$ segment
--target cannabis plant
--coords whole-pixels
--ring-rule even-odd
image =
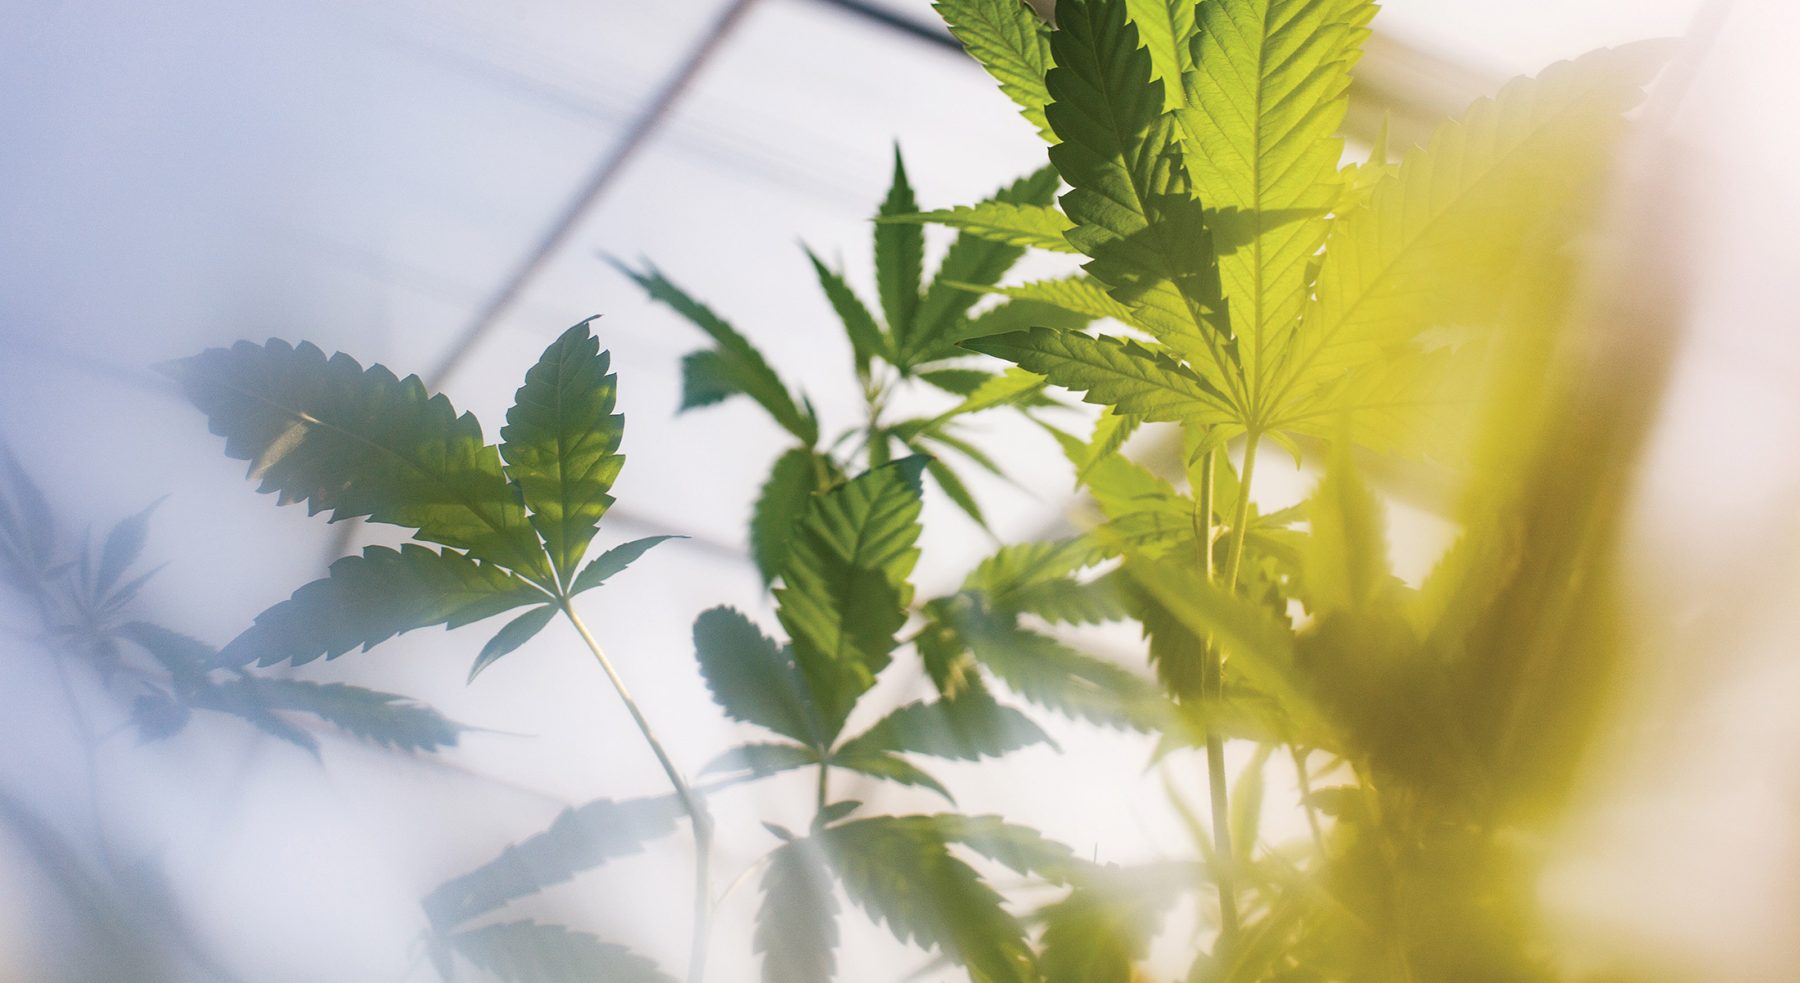
[[[485,443],[479,421],[426,390],[416,375],[401,379],[381,365],[364,368],[350,356],[274,340],[209,350],[167,368],[236,458],[249,461],[260,490],[339,520],[359,517],[409,528],[418,541],[395,549],[375,545],[332,563],[327,576],[302,586],[219,651],[217,662],[225,666],[299,664],[371,647],[402,632],[439,625],[455,628],[523,608],[492,636],[469,669],[470,681],[563,615],[598,661],[669,780],[695,840],[697,891],[691,975],[702,975],[711,819],[628,691],[618,671],[576,609],[576,597],[603,584],[668,535],[630,541],[583,562],[613,497],[608,493],[622,467],[623,417],[615,412],[617,379],[586,320],[568,329],[548,347],[518,389],[498,446]],[[449,934],[434,952],[447,976],[450,949],[489,969],[537,965],[542,958],[628,979],[660,978],[642,958],[590,936],[532,922]]]
[[[62,891],[79,924],[79,939],[61,969],[71,977],[102,978],[127,974],[139,980],[233,979],[182,914],[158,861],[122,844],[117,829],[132,818],[109,806],[102,766],[112,736],[134,733],[139,746],[164,744],[173,755],[220,737],[220,725],[231,720],[318,756],[321,725],[367,742],[405,752],[432,752],[456,745],[462,729],[432,709],[390,693],[355,686],[271,677],[242,667],[217,665],[215,648],[144,617],[141,595],[162,567],[140,570],[157,503],[116,522],[95,547],[91,536],[74,537],[40,486],[0,441],[0,585],[27,621],[16,629],[26,644],[12,650],[24,664],[41,656],[49,665],[76,738],[90,828],[77,833],[41,815],[22,789],[0,787],[0,822]],[[21,732],[20,739],[40,744],[46,737]]]
[[[1425,790],[1498,782],[1481,714],[1457,712],[1476,678],[1497,670],[1429,604],[1407,615],[1385,570],[1380,522],[1349,462],[1351,446],[1467,468],[1480,444],[1441,427],[1521,341],[1495,329],[1536,299],[1533,283],[1581,227],[1624,118],[1661,61],[1658,47],[1639,45],[1595,53],[1508,85],[1390,166],[1382,146],[1367,164],[1339,169],[1347,84],[1375,5],[1357,0],[1279,2],[1072,0],[1059,4],[1055,31],[1011,0],[941,0],[948,25],[1050,143],[1049,160],[1068,187],[1053,207],[984,204],[917,216],[979,235],[1082,255],[1085,277],[1004,288],[1000,292],[1108,316],[1133,333],[1093,335],[1043,326],[963,343],[1026,368],[1107,408],[1091,446],[1070,448],[1085,477],[1141,422],[1181,424],[1192,493],[1187,499],[1136,474],[1134,492],[1097,488],[1123,568],[1147,605],[1139,611],[1164,683],[1202,724],[1209,763],[1220,941],[1198,977],[1255,979],[1290,971],[1333,976],[1323,961],[1294,957],[1295,916],[1255,884],[1256,922],[1244,928],[1222,743],[1244,735],[1292,747],[1304,789],[1308,752],[1318,750],[1354,773],[1361,812],[1338,811],[1349,834],[1392,817]],[[1267,439],[1292,451],[1325,447],[1334,464],[1306,512],[1306,539],[1268,549],[1262,606],[1244,597],[1244,573],[1259,523],[1251,499],[1259,446]],[[1472,590],[1474,607],[1502,603],[1507,576],[1486,592],[1459,561],[1420,593],[1425,598]],[[1412,978],[1424,937],[1384,922],[1390,978]],[[1383,874],[1349,880],[1394,885],[1406,860],[1387,841],[1364,857]],[[1237,469],[1219,461],[1221,447],[1243,437]],[[1285,622],[1288,598],[1308,615],[1298,634]],[[1451,560],[1495,547],[1472,534]],[[1500,965],[1471,952],[1460,968]]]

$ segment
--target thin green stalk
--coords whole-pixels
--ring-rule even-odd
[[[1209,711],[1206,715],[1205,743],[1215,860],[1214,873],[1220,908],[1220,948],[1233,948],[1239,931],[1239,922],[1235,898],[1235,874],[1232,868],[1233,857],[1229,823],[1229,791],[1226,779],[1222,738]],[[1216,577],[1213,555],[1215,450],[1208,450],[1202,460],[1196,496],[1194,527],[1199,564],[1209,585]],[[1203,699],[1216,705],[1222,690],[1220,659],[1212,638],[1204,639]]]
[[[575,610],[570,599],[565,596],[560,601],[561,610],[586,643],[615,689],[674,788],[677,797],[689,817],[696,851],[694,907],[688,977],[689,983],[701,983],[704,978],[711,909],[710,892],[710,851],[712,835],[712,821],[701,798],[686,783],[611,661]]]
[[[1235,879],[1235,858],[1230,837],[1228,792],[1222,740],[1208,723],[1207,753],[1216,851],[1218,857],[1217,878],[1221,915],[1221,930],[1218,948],[1228,955],[1235,950],[1239,929]],[[1247,534],[1251,489],[1260,434],[1253,430],[1248,433],[1239,483],[1239,494],[1234,510],[1227,555],[1224,587],[1227,593],[1235,592],[1238,584]],[[1214,701],[1222,700],[1224,656],[1209,644],[1208,650]],[[1205,482],[1210,505],[1212,473],[1210,451]],[[1211,553],[1209,549],[1207,572],[1211,578]]]
[[[1306,761],[1309,752],[1301,747],[1289,745],[1296,772],[1298,788],[1313,842],[1322,859],[1324,855],[1324,843],[1322,830],[1312,798],[1312,793]]]

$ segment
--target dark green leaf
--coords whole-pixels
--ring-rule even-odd
[[[668,540],[688,538],[680,535],[657,535],[630,541],[614,547],[601,554],[579,572],[570,587],[570,595],[573,596],[602,585],[612,577],[621,572],[652,548]]]
[[[277,494],[281,503],[305,500],[311,513],[330,511],[333,521],[361,516],[416,529],[418,538],[456,548],[544,583],[551,570],[515,487],[504,476],[497,448],[484,444],[480,426],[471,414],[458,415],[445,397],[429,395],[416,375],[400,380],[382,365],[364,368],[346,354],[327,357],[315,346],[272,340],[263,346],[241,342],[229,349],[211,349],[166,367],[192,402],[208,416],[212,431],[226,438],[226,454],[249,462],[261,492]]]
[[[878,290],[881,306],[897,348],[903,352],[911,348],[915,314],[919,306],[923,256],[923,229],[913,224],[876,223],[874,227],[874,251]],[[918,206],[908,181],[898,145],[894,153],[894,173],[890,190],[879,211],[881,217],[917,213]]]
[[[640,273],[614,261],[614,266],[644,289],[652,298],[667,305],[712,337],[718,346],[713,356],[702,359],[703,391],[711,395],[708,403],[723,399],[722,385],[746,395],[763,407],[782,427],[810,447],[818,438],[818,424],[809,409],[802,409],[763,357],[748,340],[706,307],[678,288],[652,266]]]
[[[1183,358],[1199,364],[1216,364],[1228,330],[1213,246],[1200,201],[1192,196],[1180,156],[1173,117],[1164,114],[1164,85],[1153,79],[1151,55],[1139,47],[1137,29],[1128,21],[1125,0],[1068,0],[1060,5],[1051,44],[1056,65],[1045,78],[1052,101],[1045,114],[1062,142],[1051,148],[1049,157],[1071,189],[1060,201],[1075,227],[1067,237],[1092,260],[1085,267],[1120,302],[1137,312],[1137,320]]]
[[[937,458],[931,458],[927,464],[927,471],[940,488],[951,501],[980,527],[987,529],[987,523],[979,504],[955,472]]]
[[[834,753],[829,762],[831,766],[910,786],[923,787],[943,797],[946,801],[954,803],[954,797],[940,781],[914,764],[894,754],[867,750],[844,750]]]
[[[260,614],[253,625],[220,651],[220,662],[239,666],[253,661],[265,666],[286,662],[304,664],[322,656],[332,659],[361,645],[365,650],[397,634],[439,623],[455,629],[519,606],[545,600],[545,593],[495,566],[479,563],[460,553],[407,544],[398,551],[378,546],[367,547],[361,555],[342,558],[332,564],[327,577],[302,586],[292,597]]]
[[[623,417],[616,413],[617,377],[609,372],[610,357],[590,331],[589,320],[569,328],[544,351],[519,388],[501,431],[500,451],[510,477],[517,483],[560,582],[567,584],[597,530],[600,519],[614,501],[609,492],[625,461],[618,451],[624,427]]]
[[[700,671],[716,703],[733,719],[761,726],[809,745],[822,744],[814,711],[806,696],[803,679],[788,648],[778,646],[741,613],[725,606],[704,611],[694,623],[693,634]]]
[[[917,702],[900,707],[842,746],[841,752],[909,752],[965,760],[998,756],[1038,742],[1051,742],[1048,736],[1034,723],[1018,711],[998,703],[983,692],[931,703]]]
[[[510,621],[484,645],[470,669],[467,681],[471,682],[486,668],[499,659],[515,650],[539,633],[555,616],[559,609],[555,605],[547,604],[528,611]]]
[[[858,373],[866,377],[872,358],[881,357],[891,361],[894,357],[892,342],[884,333],[868,309],[839,273],[829,268],[808,248],[806,253],[829,301],[844,327],[852,346]]]
[[[829,460],[808,448],[793,448],[777,459],[753,506],[750,528],[752,555],[766,585],[780,573],[796,526],[806,513],[814,493],[828,488],[835,477],[835,469]]]

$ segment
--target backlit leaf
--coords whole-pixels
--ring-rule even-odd
[[[461,553],[407,544],[397,550],[371,545],[360,555],[343,557],[332,564],[327,577],[302,586],[288,599],[259,614],[252,626],[225,646],[219,657],[224,664],[304,664],[320,657],[334,658],[360,646],[365,650],[397,634],[437,624],[453,628],[479,621],[509,609],[547,599],[545,592],[495,566],[478,562]]]
[[[566,330],[528,371],[502,426],[500,451],[509,476],[517,483],[560,582],[568,583],[597,530],[600,519],[615,499],[608,493],[625,461],[618,451],[623,432],[623,417],[616,412],[617,377],[609,371],[610,357],[591,333],[589,320]]]
[[[498,449],[483,442],[480,426],[471,414],[457,414],[446,397],[429,395],[416,375],[400,379],[382,365],[364,368],[347,354],[327,357],[315,346],[272,340],[262,346],[245,342],[173,362],[166,368],[192,402],[208,416],[212,431],[226,438],[226,454],[248,462],[261,492],[277,494],[280,502],[306,501],[310,512],[330,511],[333,521],[361,516],[416,529],[418,538],[462,550],[536,580],[547,581],[551,571],[515,487],[503,476]]]

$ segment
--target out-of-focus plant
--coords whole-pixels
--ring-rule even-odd
[[[220,665],[303,663],[373,646],[402,632],[438,625],[456,628],[524,607],[486,643],[469,671],[470,680],[563,615],[598,661],[673,786],[677,810],[686,816],[695,842],[696,899],[690,976],[703,976],[711,822],[704,803],[669,756],[606,653],[575,609],[575,597],[603,584],[668,535],[633,540],[582,562],[613,497],[608,493],[622,467],[623,417],[614,412],[618,383],[586,320],[568,329],[545,350],[518,390],[497,446],[485,443],[478,420],[427,391],[416,375],[401,379],[379,364],[365,369],[347,354],[328,357],[311,344],[242,343],[175,362],[167,369],[225,442],[228,455],[251,462],[251,477],[283,503],[305,501],[312,513],[328,511],[333,521],[358,517],[407,527],[419,541],[394,549],[374,545],[333,563],[326,577],[305,585],[263,614],[217,655]],[[510,978],[541,978],[541,969],[635,980],[664,979],[650,962],[620,947],[559,926],[522,922],[433,936],[432,957],[448,978],[452,952]]]
[[[1100,536],[1121,554],[1162,679],[1204,734],[1211,775],[1211,870],[1219,888],[1219,941],[1193,978],[1520,978],[1527,952],[1509,922],[1527,879],[1506,886],[1496,826],[1509,816],[1500,786],[1517,779],[1498,758],[1519,750],[1536,707],[1592,696],[1581,689],[1557,698],[1514,687],[1518,640],[1495,636],[1489,618],[1547,556],[1580,596],[1579,568],[1601,554],[1525,548],[1509,539],[1539,517],[1507,497],[1514,475],[1479,454],[1500,438],[1457,426],[1484,385],[1517,400],[1526,394],[1494,382],[1497,365],[1543,349],[1571,239],[1587,223],[1627,113],[1664,57],[1653,44],[1600,51],[1511,84],[1390,165],[1382,146],[1366,164],[1338,167],[1348,80],[1376,7],[1362,0],[1065,1],[1054,31],[1014,0],[940,0],[950,27],[1050,142],[1050,161],[1068,187],[1055,206],[979,205],[917,216],[985,236],[1084,255],[1086,277],[998,290],[1107,315],[1136,334],[1095,336],[1047,325],[963,343],[1020,365],[1107,408],[1090,446],[1064,441],[1108,518]],[[1234,810],[1224,770],[1223,740],[1235,736],[1291,748],[1303,790],[1311,751],[1357,780],[1308,798],[1331,802],[1339,823],[1311,869],[1280,852],[1253,866],[1250,844],[1232,842]],[[1433,460],[1473,479],[1481,504],[1465,514],[1466,537],[1415,598],[1388,575],[1379,507],[1351,467],[1351,448]],[[1251,485],[1261,441],[1322,448],[1333,465],[1305,512],[1306,536],[1265,535],[1265,583],[1245,583],[1246,557],[1259,553]],[[1105,460],[1132,428],[1151,420],[1182,424],[1191,496]],[[1218,450],[1242,434],[1241,466],[1233,472]],[[1549,612],[1533,629],[1540,647],[1580,641],[1541,631]],[[1289,597],[1307,614],[1298,630],[1286,623]],[[1566,609],[1538,583],[1533,603]],[[1374,957],[1345,939],[1373,939]],[[1442,944],[1449,923],[1462,945]]]
[[[232,979],[171,902],[171,888],[153,858],[130,855],[112,836],[100,763],[106,740],[133,731],[140,745],[175,742],[190,729],[213,732],[204,718],[233,718],[275,738],[318,755],[317,725],[329,725],[357,739],[406,752],[435,751],[456,745],[462,728],[432,709],[390,693],[355,686],[271,677],[242,667],[217,665],[215,648],[142,617],[140,593],[162,567],[139,570],[156,503],[114,524],[96,549],[90,537],[75,540],[34,478],[0,441],[0,581],[31,625],[18,630],[24,658],[41,651],[53,672],[79,746],[81,774],[91,814],[91,838],[76,838],[39,815],[22,791],[0,788],[0,820],[65,892],[82,925],[66,971],[90,979],[125,973],[144,980],[188,978]]]

